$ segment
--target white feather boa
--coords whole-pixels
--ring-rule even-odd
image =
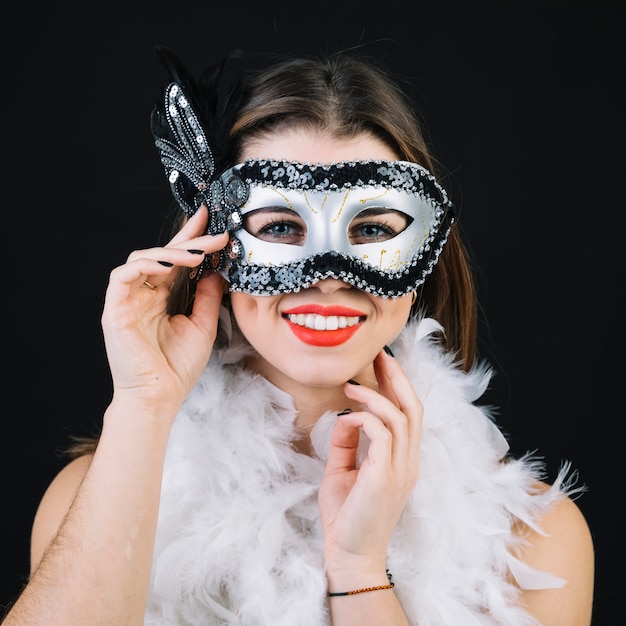
[[[322,415],[311,436],[318,458],[308,457],[292,449],[295,413],[291,398],[259,376],[252,375],[236,365],[224,365],[214,357],[177,416],[167,452],[151,588],[145,624],[152,626],[210,626],[238,624],[248,626],[325,626],[330,624],[321,534],[316,499],[336,413]],[[512,575],[524,589],[558,587],[566,582],[547,573],[531,570],[512,556],[521,540],[510,531],[516,519],[536,527],[536,520],[568,490],[566,464],[549,491],[539,494],[533,490],[533,482],[542,476],[543,464],[529,457],[501,462],[509,447],[487,411],[474,404],[486,390],[491,372],[483,366],[464,374],[434,341],[431,334],[441,328],[432,318],[409,324],[392,347],[425,406],[420,478],[388,547],[388,563],[398,597],[411,623],[421,626],[495,625],[526,626],[536,623],[516,605],[517,588],[509,582]]]

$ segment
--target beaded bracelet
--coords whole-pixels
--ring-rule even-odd
[[[390,584],[364,588],[345,592],[328,593],[327,597],[345,596],[357,594],[365,592],[380,590],[389,589],[393,588],[396,585],[392,582],[388,583]]]

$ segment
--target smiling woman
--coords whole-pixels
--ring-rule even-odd
[[[551,485],[542,481],[543,464],[531,455],[513,459],[489,412],[477,403],[490,381],[490,367],[475,360],[476,302],[470,266],[451,202],[439,181],[411,104],[386,72],[371,60],[340,54],[327,59],[285,58],[257,71],[242,71],[237,82],[228,74],[242,59],[227,59],[195,81],[172,53],[159,50],[169,79],[151,117],[155,143],[183,222],[166,246],[133,251],[110,275],[102,321],[114,392],[98,438],[73,448],[73,458],[53,481],[39,506],[32,533],[32,575],[4,624],[96,624],[294,626],[389,625],[582,626],[590,624],[594,551],[587,525],[571,496],[577,493],[566,464]]]

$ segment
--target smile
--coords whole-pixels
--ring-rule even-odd
[[[289,314],[285,317],[293,324],[303,327],[319,331],[328,330],[335,330],[354,326],[359,323],[360,316],[326,316],[315,314],[304,314]]]
[[[310,345],[326,347],[336,346],[346,342],[356,333],[366,316],[360,311],[341,306],[302,305],[284,312],[283,317],[288,323],[290,329],[299,340]]]

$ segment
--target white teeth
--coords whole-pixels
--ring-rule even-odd
[[[326,316],[314,314],[290,314],[286,316],[293,324],[316,330],[336,330],[339,328],[344,328],[353,326],[359,323],[359,316]]]

